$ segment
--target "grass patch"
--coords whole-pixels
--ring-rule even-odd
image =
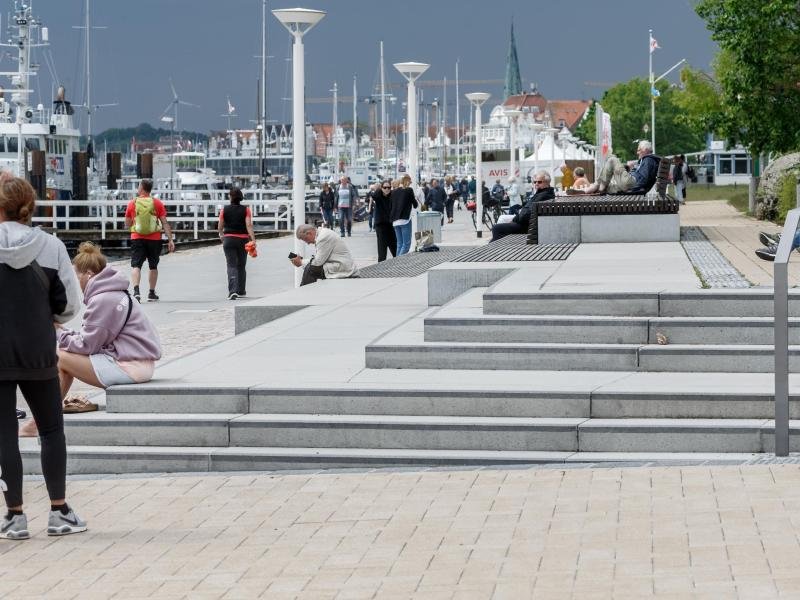
[[[740,185],[718,186],[703,184],[694,184],[687,187],[687,201],[718,200],[727,200],[729,204],[741,212],[747,214],[748,212],[748,200],[749,191],[747,185]]]

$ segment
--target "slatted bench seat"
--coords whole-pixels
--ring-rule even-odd
[[[622,242],[679,241],[680,231],[678,212],[680,203],[666,193],[670,163],[669,159],[662,158],[659,166],[655,196],[624,194],[581,195],[561,197],[554,201],[536,203],[532,212],[527,240],[527,244],[549,244],[591,242]]]

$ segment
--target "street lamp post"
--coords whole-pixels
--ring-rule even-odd
[[[407,163],[407,172],[411,173],[413,184],[418,183],[418,165],[417,146],[418,136],[417,131],[416,96],[415,81],[429,68],[429,64],[413,62],[405,62],[403,63],[395,63],[394,66],[407,81]]]
[[[303,36],[326,15],[324,11],[299,8],[272,10],[273,14],[294,38],[292,59],[293,69],[293,197],[294,228],[305,223],[305,190],[306,168],[304,98],[304,57]],[[295,237],[295,253],[304,256],[303,243]],[[295,287],[299,287],[303,271],[295,269]]]
[[[516,140],[517,128],[517,124],[519,117],[524,113],[517,109],[505,109],[505,115],[509,118],[510,140],[510,147],[511,151],[510,156],[510,162],[509,177],[516,177],[517,142]]]
[[[464,94],[475,109],[475,139],[476,155],[475,159],[476,171],[476,234],[478,238],[482,238],[483,218],[482,189],[483,185],[482,176],[482,147],[481,124],[482,120],[481,111],[481,106],[492,96],[488,93],[478,92]]]
[[[164,116],[160,118],[162,122],[170,124],[170,168],[171,166],[170,175],[170,189],[171,199],[175,201],[174,188],[174,173],[175,169],[174,160],[174,118],[169,116]]]
[[[262,188],[264,184],[263,162],[263,151],[264,149],[262,144],[263,134],[263,124],[259,122],[256,126],[256,130],[258,141],[258,151],[259,161],[258,174],[259,188]]]

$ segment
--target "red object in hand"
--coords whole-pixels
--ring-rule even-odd
[[[255,242],[251,241],[245,244],[245,249],[249,255],[249,256],[254,258],[258,256],[258,255]]]

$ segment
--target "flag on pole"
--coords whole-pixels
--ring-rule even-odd
[[[231,102],[228,96],[227,101],[227,106],[228,114],[230,115],[234,113],[236,109],[235,108],[231,103]]]
[[[650,53],[652,54],[655,50],[660,48],[656,39],[650,35]]]
[[[655,87],[657,86],[653,85],[651,87],[651,96],[652,94],[653,98],[657,98],[660,97],[660,91]]]

